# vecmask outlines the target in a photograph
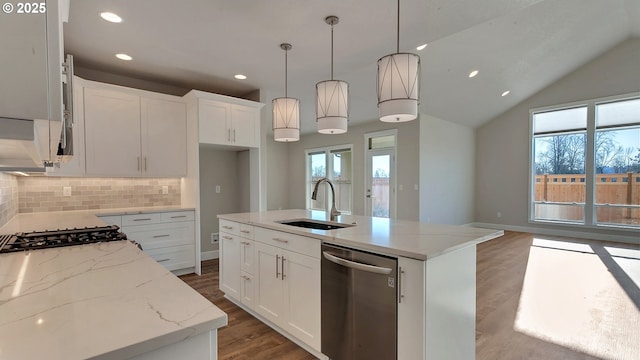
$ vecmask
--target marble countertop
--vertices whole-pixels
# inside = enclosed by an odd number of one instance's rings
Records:
[[[218,218],[315,238],[325,242],[383,254],[426,260],[460,248],[478,243],[502,236],[504,232],[500,230],[483,229],[463,226],[441,225],[410,221],[350,215],[342,215],[338,218],[338,222],[346,224],[357,224],[353,226],[334,230],[319,230],[297,227],[278,223],[278,221],[293,219],[311,219],[323,221],[329,221],[328,213],[320,211],[294,210],[281,210],[275,211],[228,214],[219,215]]]
[[[0,254],[0,359],[124,359],[187,339],[187,338],[227,325],[227,315],[127,240],[16,253]]]
[[[124,359],[169,345],[226,325],[227,317],[225,313],[128,241],[118,241],[23,252],[0,254],[0,359]],[[18,214],[0,229],[0,234],[48,230],[62,228],[102,226],[107,225],[95,215],[114,215],[169,211],[194,210],[176,207],[163,208],[117,209]]]
[[[19,232],[25,232],[51,230],[80,227],[85,227],[105,226],[106,224],[96,216],[120,215],[139,214],[144,213],[181,211],[195,210],[192,208],[186,208],[175,206],[168,207],[152,207],[130,208],[107,209],[64,211],[52,212],[30,213],[20,213],[16,215],[6,224],[0,228],[0,234],[13,234]]]

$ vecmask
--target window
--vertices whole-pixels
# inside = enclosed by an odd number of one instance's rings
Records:
[[[531,139],[532,157],[531,161],[530,220],[535,221],[546,221],[587,225],[603,225],[625,227],[640,227],[640,184],[637,180],[640,170],[640,96],[630,96],[588,101],[581,105],[531,110]]]
[[[329,178],[333,183],[336,197],[336,208],[344,214],[352,214],[352,145],[343,145],[341,146],[307,150],[306,152],[307,164],[306,168],[307,190],[307,208],[311,210],[316,210],[329,211],[331,208],[330,188],[328,184],[321,184],[318,190],[316,201],[310,198],[317,181],[325,177]]]

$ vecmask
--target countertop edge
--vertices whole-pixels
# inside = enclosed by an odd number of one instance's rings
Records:
[[[454,245],[440,251],[430,254],[417,253],[400,249],[380,246],[358,242],[347,239],[341,238],[335,234],[322,234],[312,233],[305,229],[288,226],[276,223],[255,221],[248,219],[238,219],[237,214],[220,214],[216,217],[220,219],[242,223],[267,229],[289,233],[296,235],[314,238],[327,243],[349,247],[356,249],[384,254],[392,256],[399,256],[424,261],[470,246],[474,246],[478,244],[504,235],[504,230],[487,229],[483,229],[489,231],[494,232],[460,244]],[[337,230],[327,230],[331,232]]]

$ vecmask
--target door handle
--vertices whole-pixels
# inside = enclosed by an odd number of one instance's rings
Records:
[[[280,260],[280,256],[278,255],[276,255],[276,280],[280,275],[280,273],[278,269],[278,263]]]
[[[402,278],[405,272],[404,273],[404,269],[401,268],[403,267],[399,267],[398,276],[398,292],[399,294],[398,299],[398,303],[402,303],[403,298],[404,300],[404,295],[402,289]]]
[[[347,267],[358,270],[381,274],[389,274],[393,271],[391,268],[381,267],[370,265],[349,260],[338,257],[327,252],[328,251],[323,251],[324,258],[339,265]]]
[[[284,264],[285,260],[286,260],[284,256],[282,256],[281,259],[281,272],[282,270],[281,276],[281,280],[284,280],[286,276],[284,270]]]

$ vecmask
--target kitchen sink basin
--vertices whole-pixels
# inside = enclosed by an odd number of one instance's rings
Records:
[[[355,225],[350,224],[346,224],[333,222],[312,220],[304,219],[294,219],[290,220],[277,221],[280,223],[287,225],[305,228],[321,230],[332,230],[344,228],[353,226]]]

